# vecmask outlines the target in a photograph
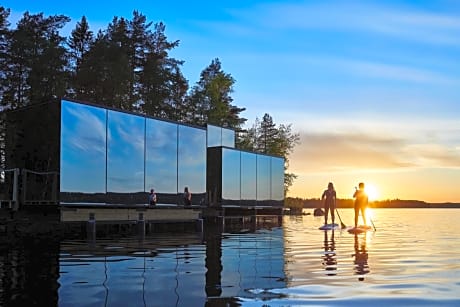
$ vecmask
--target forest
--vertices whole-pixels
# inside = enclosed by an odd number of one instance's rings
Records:
[[[71,21],[69,17],[62,15],[46,16],[42,13],[36,14],[25,13],[14,26],[9,21],[10,9],[0,6],[0,113],[34,104],[68,98],[164,119],[202,126],[207,123],[233,129],[236,133],[236,148],[285,157],[285,193],[289,189],[297,175],[288,172],[289,156],[299,142],[299,135],[293,131],[291,124],[276,124],[270,114],[264,112],[261,119],[257,118],[251,126],[241,114],[246,108],[236,105],[232,97],[236,80],[228,73],[223,70],[220,58],[210,59],[210,64],[202,70],[196,84],[190,85],[180,69],[185,61],[169,56],[172,50],[179,47],[180,41],[169,41],[166,35],[166,26],[163,22],[152,23],[141,12],[133,11],[131,20],[114,16],[105,29],[91,30],[85,16],[81,17],[68,37],[61,36],[62,28]],[[4,168],[5,159],[5,123],[0,114],[0,168]]]

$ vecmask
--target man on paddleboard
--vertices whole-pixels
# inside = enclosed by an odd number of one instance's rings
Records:
[[[354,207],[354,214],[355,212],[354,223],[356,229],[358,223],[359,211],[361,211],[361,213],[364,223],[364,225],[367,225],[366,220],[365,210],[368,205],[368,197],[364,190],[365,184],[361,182],[360,184],[359,182],[359,189],[355,189],[353,196],[355,198]]]
[[[332,223],[333,225],[335,221],[335,216],[334,211],[336,207],[336,192],[335,190],[332,182],[329,182],[328,187],[323,193],[321,199],[324,200],[325,218],[325,225],[329,224],[328,223],[328,215],[329,209],[331,213]]]

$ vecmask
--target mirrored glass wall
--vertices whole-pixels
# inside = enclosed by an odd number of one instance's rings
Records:
[[[235,131],[231,129],[225,128],[207,124],[207,147],[212,147],[223,146],[233,148],[235,147]]]
[[[60,178],[61,202],[105,202],[106,184],[106,146],[107,110],[91,106],[62,101],[61,106]]]
[[[222,153],[222,203],[226,205],[239,205],[241,197],[241,187],[240,180],[241,174],[240,167],[241,169],[240,151],[226,148],[223,148]]]
[[[147,203],[147,194],[152,187],[159,194],[159,203],[180,204],[184,187],[188,186],[193,193],[192,204],[204,202],[206,189],[206,129],[193,127],[102,108],[95,106],[68,101],[61,101],[61,117],[60,198],[62,203],[115,203],[120,204]]]
[[[178,172],[177,170],[179,195],[182,195],[186,186],[192,194],[192,204],[198,204],[203,203],[207,200],[205,196],[206,190],[206,129],[199,129],[183,125],[179,125],[178,134]],[[183,200],[179,197],[180,201]]]
[[[141,116],[70,101],[61,101],[60,174],[60,200],[64,203],[91,203],[146,204],[149,190],[154,188],[159,198],[158,203],[171,204],[183,204],[183,193],[186,186],[192,194],[192,205],[205,204],[212,198],[223,204],[241,205],[245,206],[282,204],[284,197],[284,159],[255,153],[241,151],[234,148],[235,137],[234,130],[208,125],[206,129]]]
[[[257,167],[256,163],[257,159],[257,155],[253,153],[245,152],[241,152],[241,200],[251,206],[256,205],[257,194]]]
[[[153,188],[158,194],[158,201],[164,202],[166,197],[169,199],[169,203],[173,203],[176,201],[178,189],[177,182],[177,164],[178,154],[177,150],[178,132],[178,125],[173,123],[155,120],[151,119],[147,119],[146,124],[146,161],[145,172],[146,192]]]
[[[107,147],[107,192],[115,193],[119,194],[144,192],[144,158],[145,136],[145,118],[129,114],[108,110],[107,134],[108,138]]]
[[[252,206],[283,206],[284,200],[284,158],[242,151],[231,148],[219,147],[221,148],[208,148],[208,179],[213,179],[208,182],[208,191],[218,191],[216,204],[229,205]]]

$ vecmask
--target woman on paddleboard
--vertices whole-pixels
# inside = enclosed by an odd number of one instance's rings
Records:
[[[328,187],[323,193],[321,198],[324,202],[325,216],[325,225],[329,224],[328,223],[328,217],[329,209],[331,213],[332,223],[333,225],[335,221],[335,216],[334,211],[336,207],[336,192],[335,190],[332,182],[329,182]]]
[[[364,223],[364,225],[367,225],[366,220],[365,210],[368,205],[368,197],[364,190],[365,184],[361,182],[360,184],[359,182],[359,188],[358,190],[355,186],[355,191],[353,195],[355,199],[354,206],[354,214],[355,212],[354,222],[355,228],[357,227],[359,214],[360,210]]]

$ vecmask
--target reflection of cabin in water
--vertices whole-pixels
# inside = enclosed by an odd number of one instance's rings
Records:
[[[186,185],[192,193],[192,209],[232,207],[247,208],[257,207],[282,208],[284,200],[284,158],[239,150],[235,148],[235,130],[210,125],[199,127],[69,100],[63,100],[58,102],[43,103],[12,111],[3,112],[5,137],[1,153],[1,181],[0,198],[2,208],[18,211],[27,208],[55,207],[61,211],[91,208],[116,208],[128,210],[147,207],[148,192],[153,187],[157,193],[159,208],[183,208],[182,194]]]

